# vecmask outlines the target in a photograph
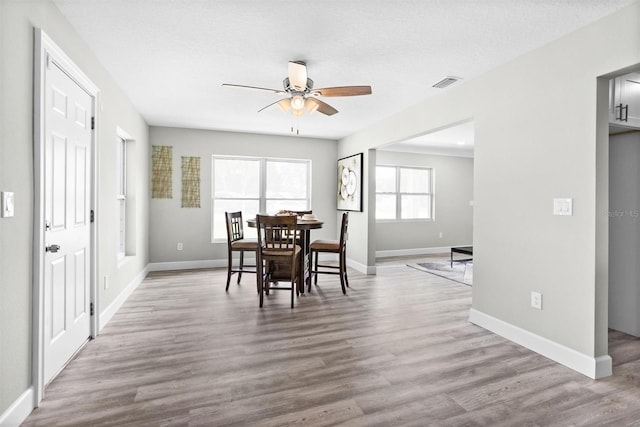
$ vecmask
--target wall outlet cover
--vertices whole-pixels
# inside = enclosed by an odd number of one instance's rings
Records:
[[[1,211],[2,217],[14,217],[14,192],[2,192],[1,195]]]

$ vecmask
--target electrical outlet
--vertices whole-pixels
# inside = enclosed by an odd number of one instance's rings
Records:
[[[109,282],[108,277],[106,274],[104,277],[104,290],[108,290],[109,286]]]
[[[531,307],[536,308],[534,309],[542,310],[542,295],[541,293],[532,291],[531,294]]]
[[[182,251],[183,249],[183,243],[179,242],[181,243],[177,243],[177,249],[178,251]]]
[[[4,217],[14,217],[14,192],[1,192],[1,205],[2,203],[1,216]]]
[[[443,238],[444,234],[443,232],[439,232],[439,238]]]

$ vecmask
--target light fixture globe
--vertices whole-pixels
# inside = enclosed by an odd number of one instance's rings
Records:
[[[295,110],[302,110],[304,106],[305,102],[304,97],[300,95],[296,95],[291,98],[291,108]]]

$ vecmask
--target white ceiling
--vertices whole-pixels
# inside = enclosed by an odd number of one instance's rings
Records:
[[[474,122],[467,122],[447,128],[435,131],[421,136],[387,145],[379,148],[386,151],[394,151],[425,154],[443,155],[465,157],[473,157],[474,153]]]
[[[299,127],[301,136],[337,139],[353,133],[447,89],[435,89],[430,86],[447,75],[465,78],[461,84],[516,57],[615,11],[635,0],[214,0],[53,0],[150,125],[289,135],[292,126]],[[254,91],[221,87],[222,82],[281,89],[289,60],[305,60],[316,87],[352,85],[372,85],[373,95],[323,99],[340,111],[331,117],[316,113],[296,119],[274,106],[260,113],[259,109],[279,99],[279,95]]]

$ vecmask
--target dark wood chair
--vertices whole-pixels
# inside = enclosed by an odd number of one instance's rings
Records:
[[[346,294],[346,287],[349,287],[346,265],[346,248],[348,221],[348,212],[343,212],[339,240],[315,240],[310,245],[310,261],[312,262],[311,271],[311,275],[314,280],[314,284],[317,284],[318,274],[338,274],[340,277],[340,281],[343,293]],[[318,261],[319,253],[336,253],[339,257],[339,265],[321,265]],[[309,291],[311,287],[310,280],[309,285]],[[326,270],[319,270],[321,268]]]
[[[244,265],[244,252],[254,252],[257,260],[258,244],[257,239],[248,239],[244,237],[242,212],[238,212],[225,212],[227,233],[228,251],[228,270],[226,286],[226,292],[228,290],[232,274],[238,273],[237,283],[239,284],[243,273],[256,273],[255,265]],[[233,268],[233,252],[239,252],[239,264],[237,268]]]
[[[294,308],[294,293],[299,296],[299,286],[304,285],[299,283],[298,272],[298,266],[300,261],[301,249],[299,245],[291,243],[296,241],[297,229],[297,219],[296,215],[280,216],[256,215],[258,234],[258,260],[257,264],[258,278],[258,291],[260,295],[260,308],[263,304],[264,295],[269,295],[271,290],[291,290],[291,308]],[[281,281],[290,282],[292,286],[288,287],[280,286]],[[276,286],[270,286],[275,283],[279,284]]]

